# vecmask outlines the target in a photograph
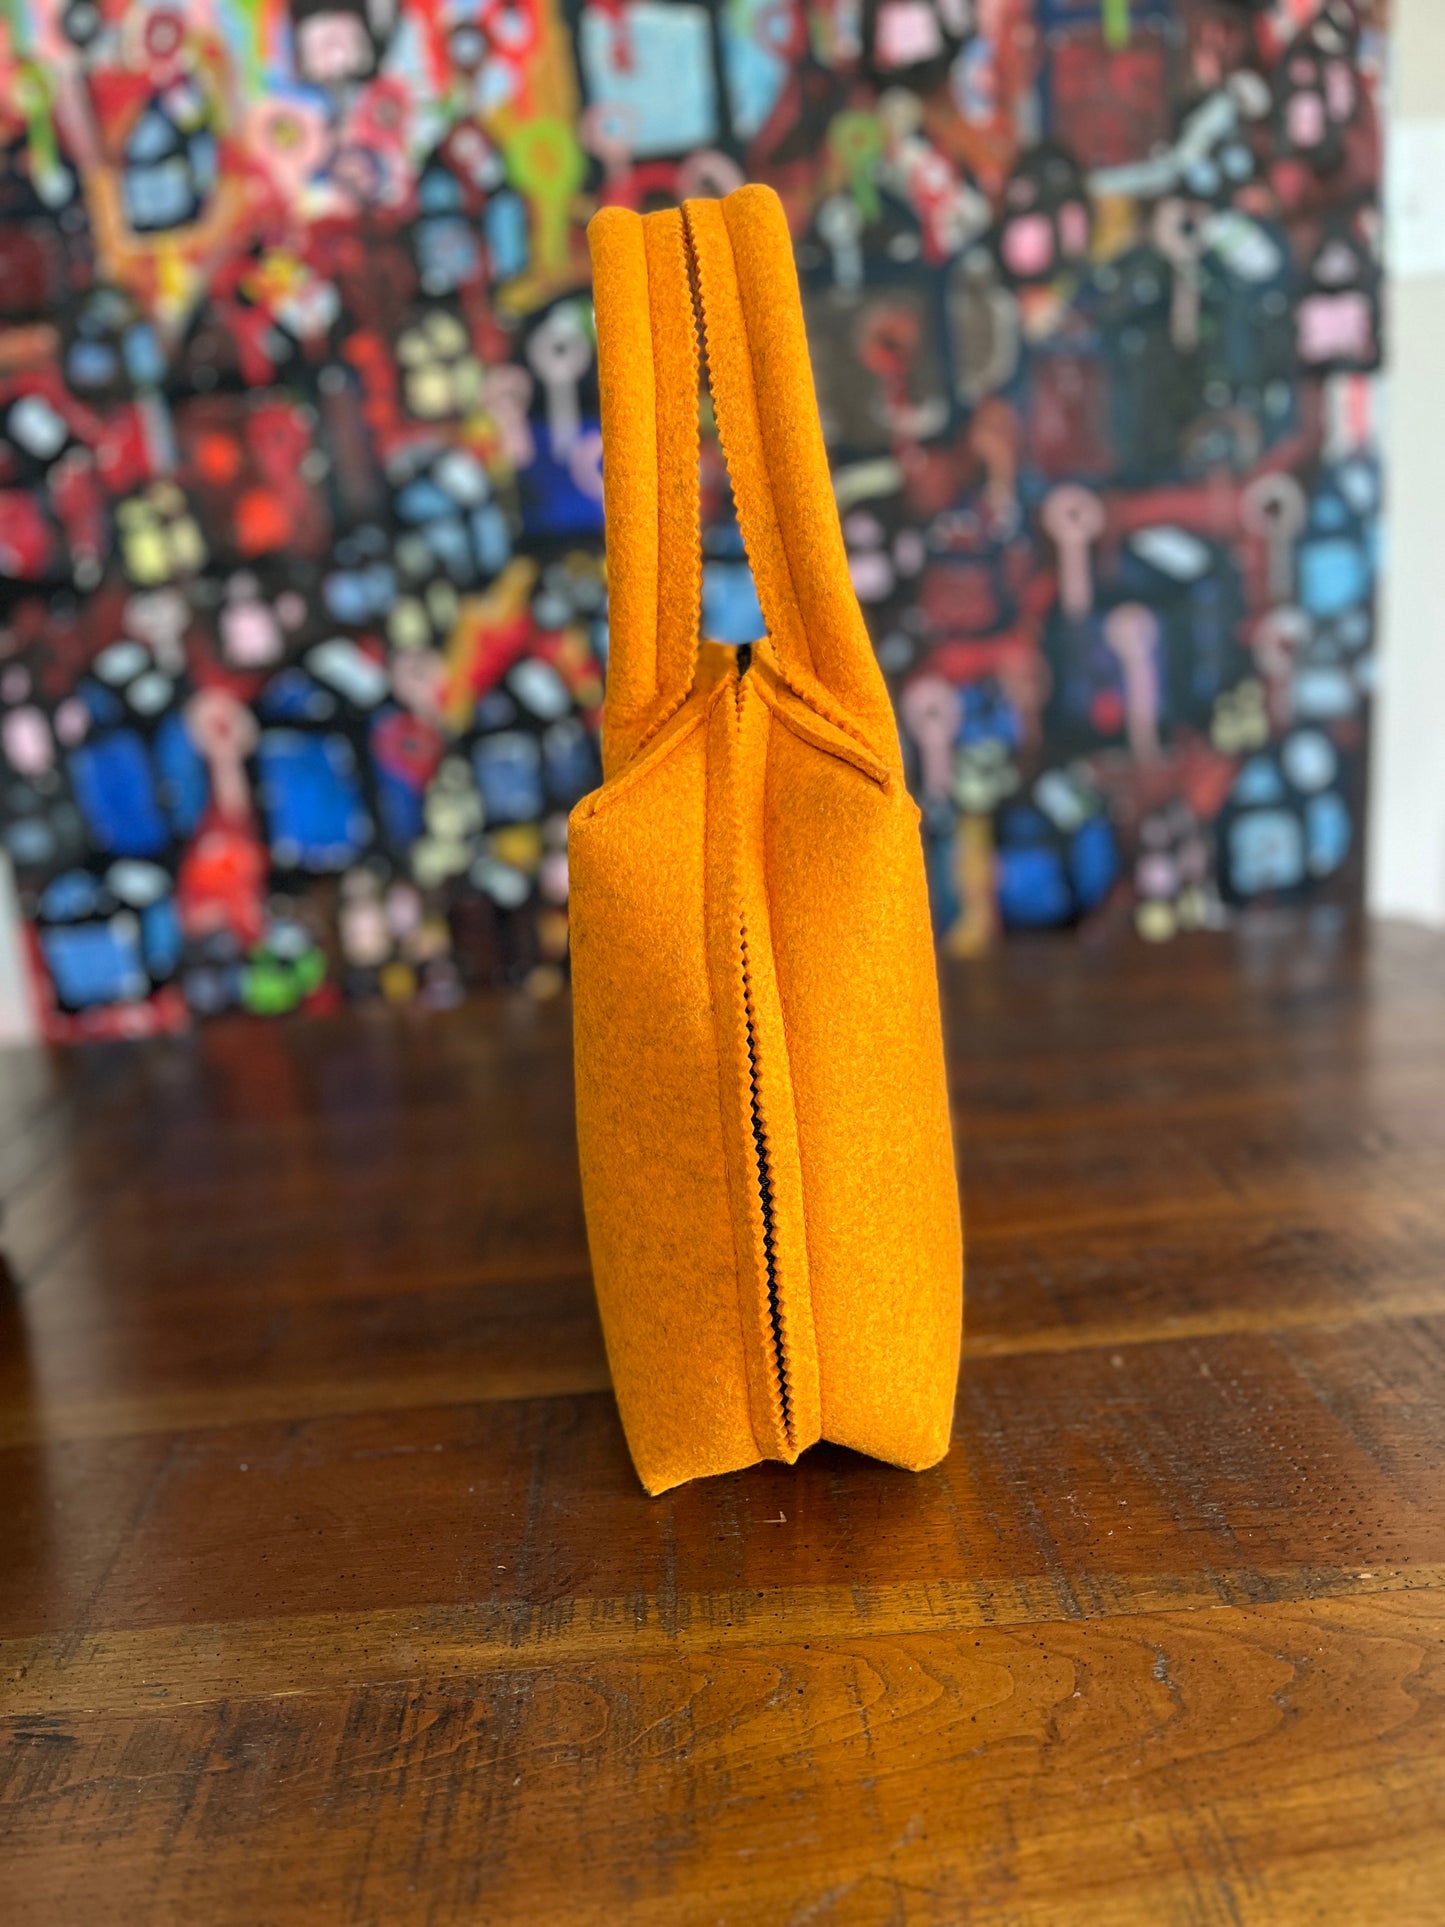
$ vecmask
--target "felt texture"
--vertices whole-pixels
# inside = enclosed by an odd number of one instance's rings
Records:
[[[962,1328],[961,1233],[917,810],[906,791],[892,710],[851,587],[818,421],[787,225],[773,191],[752,185],[726,198],[647,216],[609,208],[591,223],[602,403],[611,625],[602,786],[573,810],[569,837],[579,1153],[592,1261],[619,1408],[636,1467],[649,1492],[772,1457],[790,1462],[822,1436],[915,1470],[936,1462],[948,1447]],[[741,677],[732,651],[699,640],[698,307],[717,424],[768,631]]]

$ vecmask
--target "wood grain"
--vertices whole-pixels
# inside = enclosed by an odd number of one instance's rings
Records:
[[[17,1719],[6,1796],[27,1819],[11,1873],[20,1904],[58,1903],[72,1918],[268,1919],[283,1892],[298,1918],[614,1920],[1025,1920],[1429,1919],[1445,1883],[1445,1839],[1436,1822],[1445,1785],[1445,1590],[1387,1598],[1137,1616],[1003,1629],[836,1632],[817,1641],[777,1640],[758,1627],[746,1642],[502,1658],[484,1672],[459,1662],[394,1682],[284,1691],[183,1708]],[[1387,1892],[1391,1912],[1371,1915],[1364,1896]]]
[[[951,1074],[970,1236],[967,1356],[950,1459],[916,1479],[833,1449],[646,1500],[630,1471],[607,1386],[574,1173],[566,1006],[482,1003],[431,1021],[377,1011],[309,1025],[220,1024],[191,1039],[9,1055],[0,1069],[0,1195],[10,1287],[0,1304],[0,1918],[28,1923],[570,1922],[1184,1924],[1445,1923],[1445,944],[1412,931],[1277,923],[1157,951],[1027,946],[949,977]]]

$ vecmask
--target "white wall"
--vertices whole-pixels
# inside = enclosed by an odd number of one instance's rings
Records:
[[[1379,699],[1375,719],[1368,883],[1371,910],[1445,925],[1445,7],[1440,0],[1397,0],[1392,22],[1390,163],[1387,179],[1390,284],[1387,348],[1385,555]]]
[[[0,852],[0,1045],[26,1041],[35,1034],[35,1025],[21,947],[18,908],[15,897],[12,874],[8,858]]]

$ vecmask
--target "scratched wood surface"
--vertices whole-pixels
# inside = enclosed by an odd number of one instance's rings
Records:
[[[189,1040],[0,1056],[0,1237],[10,1270],[0,1312],[0,1918],[19,1923],[607,1923],[1036,1924],[1441,1923],[1445,1903],[1445,940],[1289,922],[1167,949],[1027,948],[949,975],[946,1005],[970,1244],[968,1343],[952,1456],[917,1479],[832,1449],[647,1500],[631,1476],[606,1382],[573,1165],[567,1007],[497,1002],[426,1020],[377,1010],[312,1025],[218,1025]]]

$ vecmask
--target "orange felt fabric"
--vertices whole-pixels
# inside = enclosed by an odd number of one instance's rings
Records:
[[[612,1371],[630,1450],[649,1492],[770,1457],[790,1461],[822,1436],[916,1470],[948,1450],[963,1311],[961,1236],[917,811],[905,789],[892,710],[852,591],[816,411],[789,235],[777,196],[758,186],[648,217],[610,208],[591,223],[603,417],[611,635],[602,786],[574,809],[569,838],[579,1150],[591,1253]],[[697,288],[715,413],[768,632],[742,677],[731,650],[698,641],[697,343],[691,278]]]

